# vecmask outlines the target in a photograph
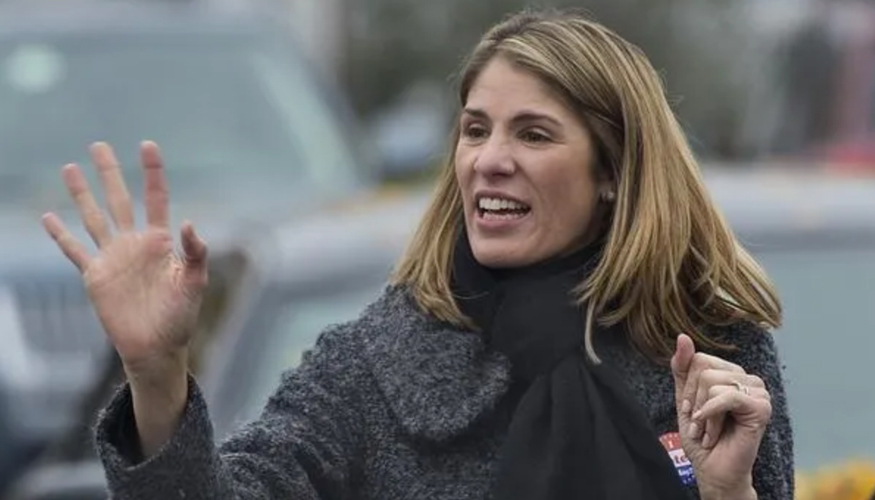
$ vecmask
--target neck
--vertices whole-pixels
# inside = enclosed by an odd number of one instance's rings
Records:
[[[598,260],[602,247],[602,240],[598,240],[567,255],[555,257],[532,265],[513,268],[494,269],[481,265],[473,255],[466,232],[462,229],[459,234],[453,257],[452,288],[457,304],[465,315],[472,319],[480,329],[488,331],[492,323],[493,315],[506,294],[512,290],[525,290],[543,286],[543,281],[551,281],[552,287],[559,287],[563,290],[553,290],[560,297],[566,297],[572,292],[573,288],[582,282]]]
[[[602,240],[598,239],[587,244],[578,246],[573,249],[563,253],[529,265],[512,267],[490,267],[480,264],[473,255],[466,231],[462,229],[458,238],[454,256],[456,273],[476,271],[478,275],[478,281],[483,280],[502,282],[519,278],[521,279],[542,277],[569,272],[582,272],[594,264],[603,247]]]

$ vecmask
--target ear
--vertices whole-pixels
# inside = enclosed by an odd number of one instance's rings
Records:
[[[613,179],[609,177],[607,173],[602,173],[600,178],[597,182],[597,190],[599,201],[603,203],[613,203],[616,199],[617,195],[616,188],[616,184]]]
[[[604,201],[613,195],[607,194],[612,192],[615,199],[616,197],[617,184],[615,174],[610,167],[604,163],[596,160],[593,164],[593,179],[595,183],[596,190],[599,200]]]

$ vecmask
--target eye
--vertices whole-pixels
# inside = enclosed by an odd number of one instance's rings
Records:
[[[521,132],[520,137],[524,141],[532,143],[541,143],[548,142],[552,139],[545,133],[539,130],[535,129],[529,129]]]
[[[463,135],[470,139],[482,139],[488,136],[488,131],[482,126],[475,124],[474,124],[463,127]]]

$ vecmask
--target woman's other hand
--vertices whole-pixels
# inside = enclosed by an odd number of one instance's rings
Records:
[[[678,423],[683,448],[694,469],[703,500],[721,499],[730,500],[744,500],[758,498],[753,486],[752,471],[763,435],[771,416],[772,410],[769,393],[762,380],[756,375],[747,374],[740,366],[711,355],[696,352],[692,339],[685,334],[678,337],[676,350],[671,365],[675,380]]]

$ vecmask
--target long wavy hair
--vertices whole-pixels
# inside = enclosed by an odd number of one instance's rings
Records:
[[[750,321],[767,328],[780,326],[782,307],[767,274],[742,247],[707,192],[698,165],[685,136],[668,103],[660,77],[641,50],[602,25],[571,11],[524,12],[513,15],[489,30],[467,58],[459,75],[458,103],[463,107],[473,83],[492,58],[502,57],[539,78],[564,99],[586,125],[596,147],[596,168],[606,169],[616,184],[617,196],[607,224],[606,244],[596,268],[576,291],[586,314],[585,348],[591,359],[599,361],[592,344],[593,321],[608,326],[623,322],[634,346],[654,361],[665,363],[671,358],[678,333],[688,333],[702,347],[719,350],[735,348],[705,333],[705,326]],[[439,174],[433,198],[407,250],[393,273],[392,283],[409,287],[418,306],[437,318],[461,327],[475,327],[458,309],[451,290],[453,250],[463,216],[461,193],[456,180],[454,159],[460,131],[457,125],[451,136],[447,159]]]

